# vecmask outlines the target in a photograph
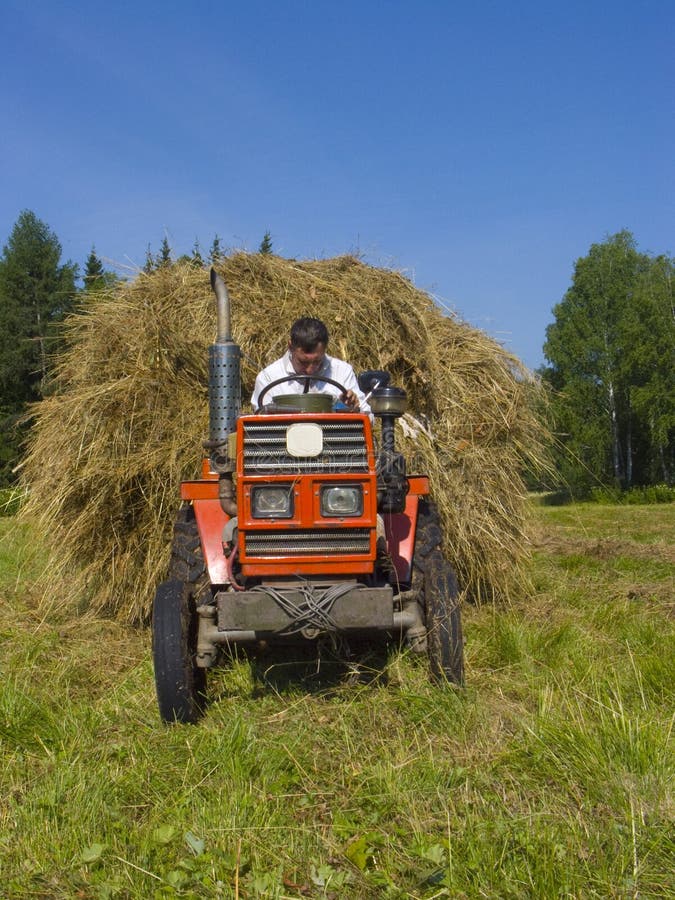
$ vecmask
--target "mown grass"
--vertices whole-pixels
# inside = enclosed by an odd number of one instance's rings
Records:
[[[533,570],[536,592],[518,607],[466,609],[467,688],[461,692],[430,687],[424,666],[393,652],[380,679],[349,680],[329,659],[311,668],[262,660],[255,667],[242,661],[211,679],[216,699],[198,727],[163,727],[156,713],[148,635],[95,619],[73,622],[36,616],[30,586],[40,567],[39,540],[9,519],[0,520],[1,651],[0,714],[0,895],[15,897],[356,897],[665,897],[673,893],[672,711],[675,676],[673,633],[674,507],[602,507],[595,505],[536,509],[539,527]]]

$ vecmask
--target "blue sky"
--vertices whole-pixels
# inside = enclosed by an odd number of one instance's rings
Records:
[[[398,268],[473,324],[488,331],[531,366],[541,365],[545,327],[570,282],[575,259],[608,235],[628,227],[643,251],[674,253],[675,5],[671,2],[474,2],[261,2],[59,2],[0,0],[0,96],[3,124],[0,142],[0,241],[3,245],[21,209],[31,209],[57,233],[66,257],[82,265],[93,243],[101,257],[132,268],[143,264],[148,242],[157,250],[165,233],[176,254],[189,252],[196,238],[207,248],[217,232],[225,246],[255,250],[269,228],[276,253],[304,259],[360,251],[370,263]]]

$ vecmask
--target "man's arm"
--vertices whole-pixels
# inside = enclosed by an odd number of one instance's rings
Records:
[[[268,385],[273,381],[282,377],[286,374],[284,366],[284,359],[283,357],[268,365],[259,372],[256,378],[253,391],[251,398],[251,404],[254,411],[259,407],[258,398],[264,387]],[[267,396],[265,402],[270,402],[272,398]],[[282,387],[280,393],[284,392]]]
[[[346,363],[342,363],[345,367],[344,371],[341,375],[340,381],[346,389],[345,394],[342,399],[352,410],[365,413],[371,416],[372,422],[372,413],[369,405],[366,400],[365,396],[359,387],[355,373],[352,366]]]
[[[259,372],[256,378],[251,400],[251,404],[254,411],[258,410],[258,399],[259,395],[265,386],[270,383],[272,380],[266,373],[264,369],[263,371]]]

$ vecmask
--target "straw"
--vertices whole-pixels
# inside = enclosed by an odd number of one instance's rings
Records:
[[[30,495],[22,515],[35,521],[48,553],[46,603],[60,603],[77,615],[87,611],[110,614],[131,622],[146,621],[156,584],[165,577],[181,479],[198,475],[208,425],[207,348],[216,334],[215,309],[207,270],[178,263],[137,279],[89,302],[66,322],[67,347],[58,361],[53,393],[37,405],[22,477]],[[257,371],[285,352],[291,321],[304,314],[322,317],[330,331],[329,353],[349,360],[357,370],[382,369],[391,372],[391,383],[407,390],[410,412],[397,426],[397,441],[409,458],[410,469],[430,474],[433,497],[442,514],[446,552],[456,568],[465,593],[477,602],[515,596],[524,584],[528,547],[526,492],[522,470],[545,465],[545,432],[534,411],[539,390],[530,372],[493,339],[438,305],[399,273],[372,267],[352,257],[300,262],[268,255],[238,253],[222,260],[218,267],[232,298],[232,336],[242,349],[243,396],[247,404]]]

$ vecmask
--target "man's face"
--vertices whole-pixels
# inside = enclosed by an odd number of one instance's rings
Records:
[[[323,364],[325,356],[325,345],[322,343],[317,344],[311,351],[307,351],[301,348],[292,346],[289,341],[289,350],[291,362],[294,370],[296,374],[309,375],[316,374],[321,368]]]

